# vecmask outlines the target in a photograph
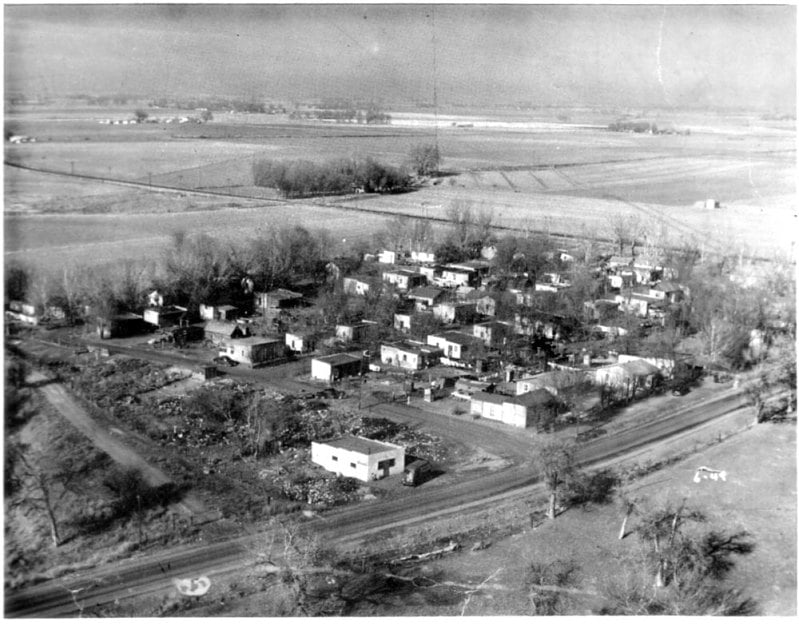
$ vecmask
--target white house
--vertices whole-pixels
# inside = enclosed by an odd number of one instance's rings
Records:
[[[303,353],[311,351],[315,348],[315,343],[310,335],[298,333],[293,333],[287,332],[285,336],[285,345],[294,352]]]
[[[412,313],[404,312],[398,312],[394,314],[394,329],[404,333],[408,333],[411,329],[412,317]]]
[[[385,343],[381,345],[381,362],[406,369],[415,370],[420,370],[437,363],[442,354],[442,350],[418,342],[406,341],[401,342]]]
[[[405,449],[401,446],[354,436],[346,436],[341,438],[323,443],[317,442],[312,442],[311,451],[311,461],[326,469],[339,475],[350,477],[366,482],[404,473]]]
[[[494,348],[503,345],[507,338],[511,337],[514,333],[514,328],[512,324],[500,321],[491,321],[480,323],[473,325],[473,335],[482,341],[488,347]]]
[[[426,252],[422,251],[412,250],[411,253],[411,259],[416,262],[423,263],[435,263],[435,254],[432,252]]]
[[[414,288],[424,286],[427,280],[423,274],[405,269],[393,269],[384,271],[382,274],[383,281],[395,286],[400,290],[406,291]]]
[[[475,315],[477,306],[475,302],[471,301],[469,302],[443,302],[435,305],[432,310],[435,318],[440,320],[446,324],[450,324],[456,322],[467,321]]]
[[[239,309],[232,305],[213,305],[199,304],[199,314],[201,318],[205,320],[228,321],[235,320],[239,314]]]
[[[379,263],[384,264],[395,264],[396,262],[397,256],[396,252],[388,250],[383,250],[377,255],[377,259]]]
[[[328,382],[332,382],[348,376],[359,376],[362,372],[363,361],[362,357],[341,353],[333,355],[325,356],[312,359],[311,366],[311,378]]]
[[[469,357],[473,353],[482,348],[482,341],[470,335],[456,331],[448,331],[433,335],[428,335],[426,344],[436,346],[442,350],[446,358],[454,360],[463,360]]]
[[[447,287],[470,286],[477,280],[477,272],[473,269],[459,268],[448,266],[442,268],[439,276],[434,277],[433,282],[438,285]]]
[[[471,398],[471,412],[484,418],[499,421],[516,427],[525,428],[554,416],[557,410],[557,404],[552,394],[542,388],[513,397],[483,392],[476,392]]]
[[[444,294],[443,290],[431,287],[418,287],[408,292],[408,298],[414,301],[416,309],[421,311],[432,307],[440,301]]]
[[[278,338],[270,337],[250,336],[225,339],[220,346],[219,356],[225,356],[237,362],[253,367],[280,358],[283,350],[282,341]]]

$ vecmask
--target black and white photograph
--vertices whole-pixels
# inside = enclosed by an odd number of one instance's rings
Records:
[[[797,202],[797,4],[310,3],[19,3],[3,2],[4,616],[8,618],[462,618],[554,616],[797,616],[796,276]]]

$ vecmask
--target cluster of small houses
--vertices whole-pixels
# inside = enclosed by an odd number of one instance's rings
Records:
[[[149,117],[142,119],[133,118],[127,119],[101,119],[97,122],[102,125],[125,125],[148,124],[175,124],[198,123],[203,123],[203,119],[192,116],[171,116],[169,117]]]
[[[569,283],[558,274],[499,276],[491,273],[491,264],[483,258],[438,266],[430,253],[415,253],[402,258],[387,250],[373,259],[380,264],[380,276],[340,276],[345,293],[364,297],[388,284],[401,303],[394,315],[394,333],[409,333],[418,313],[441,321],[443,330],[426,335],[426,340],[380,341],[379,356],[362,351],[311,357],[311,379],[331,383],[373,371],[418,372],[442,365],[463,372],[462,381],[440,379],[424,391],[427,400],[441,396],[446,386],[455,385],[454,395],[470,401],[472,414],[526,428],[540,421],[543,413],[557,411],[563,382],[553,383],[559,372],[578,372],[597,386],[619,388],[627,394],[652,387],[658,379],[669,376],[675,363],[659,359],[617,354],[603,361],[585,352],[574,351],[560,359],[539,359],[537,368],[510,368],[499,376],[499,385],[477,381],[487,368],[504,344],[517,337],[542,337],[558,343],[563,325],[557,315],[515,315],[515,319],[496,319],[497,291],[511,294],[519,305],[532,305],[536,292],[569,289]],[[220,357],[253,367],[277,361],[289,352],[306,355],[317,350],[318,336],[290,329],[278,336],[255,335],[251,330],[252,315],[257,312],[266,320],[277,319],[281,313],[304,304],[304,293],[282,289],[258,293],[250,279],[242,280],[242,297],[235,303],[199,305],[200,323],[192,320],[186,308],[166,303],[157,291],[150,294],[143,314],[125,313],[99,319],[96,328],[100,338],[129,337],[157,329],[169,330],[169,336],[192,340],[204,339],[218,348]],[[686,295],[685,289],[673,280],[673,271],[628,257],[613,256],[597,268],[616,295],[584,304],[596,323],[592,330],[618,336],[627,332],[624,328],[599,324],[607,312],[621,310],[649,323],[662,321],[669,306],[679,303]],[[363,320],[357,323],[337,324],[330,340],[348,347],[372,343],[383,331],[375,321]],[[33,325],[42,318],[31,304],[11,301],[6,315]],[[50,307],[43,314],[52,319],[64,318],[58,307]],[[572,257],[562,250],[559,257],[567,263]]]
[[[669,377],[675,365],[671,360],[637,355],[614,354],[601,358],[576,348],[558,358],[544,358],[542,367],[506,365],[485,376],[487,363],[510,338],[541,336],[558,342],[562,323],[555,315],[530,317],[518,314],[511,320],[496,319],[498,289],[513,295],[517,304],[532,305],[536,292],[568,289],[571,285],[558,274],[493,276],[490,263],[483,259],[437,266],[431,253],[416,253],[403,257],[387,250],[372,259],[381,264],[379,276],[339,275],[345,293],[363,297],[388,285],[403,304],[394,315],[394,331],[409,334],[416,312],[443,321],[443,330],[429,334],[425,340],[380,341],[379,356],[362,350],[314,356],[319,337],[289,330],[280,336],[253,335],[250,326],[254,312],[272,320],[307,301],[305,292],[280,289],[258,293],[250,279],[242,280],[242,297],[236,303],[204,304],[199,307],[200,323],[193,320],[185,307],[165,303],[161,293],[153,291],[142,314],[126,313],[98,319],[96,331],[101,338],[129,337],[159,329],[188,340],[207,340],[230,360],[253,367],[278,361],[289,351],[311,356],[310,378],[328,384],[382,370],[404,373],[430,371],[428,382],[418,384],[428,402],[447,395],[467,402],[472,415],[521,428],[538,427],[571,409],[562,397],[579,384],[583,393],[596,395],[599,388],[612,390],[628,399]],[[598,322],[606,310],[625,310],[641,320],[661,321],[668,306],[678,303],[688,294],[674,279],[671,270],[628,257],[613,256],[597,268],[616,295],[584,304]],[[312,444],[312,461],[337,474],[366,481],[403,473],[405,458],[403,447],[357,437]],[[336,325],[333,340],[350,347],[371,343],[381,330],[375,321]],[[56,306],[39,313],[33,305],[12,300],[7,307],[6,317],[30,324],[65,316]],[[621,327],[595,325],[593,330],[620,335],[627,331]],[[561,261],[569,262],[570,254],[560,250]],[[584,391],[589,382],[594,392]]]
[[[36,138],[31,136],[23,135],[12,135],[8,137],[8,142],[11,144],[36,143]]]

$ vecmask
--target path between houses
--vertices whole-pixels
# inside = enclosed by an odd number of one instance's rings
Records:
[[[52,381],[41,372],[33,371],[26,382],[35,384],[48,402],[67,420],[78,430],[92,441],[95,446],[107,454],[117,463],[123,467],[139,470],[143,478],[152,488],[173,482],[171,478],[161,470],[147,462],[144,458],[125,444],[109,430],[91,417],[71,396],[63,385]],[[184,515],[189,514],[198,521],[203,521],[209,518],[209,512],[205,506],[196,496],[189,494],[174,506],[177,513]],[[112,430],[123,436],[129,434],[116,425]]]

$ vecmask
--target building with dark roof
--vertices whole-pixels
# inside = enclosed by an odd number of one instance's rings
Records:
[[[328,382],[332,382],[350,376],[360,376],[363,370],[363,357],[343,353],[313,358],[311,364],[311,378]]]

